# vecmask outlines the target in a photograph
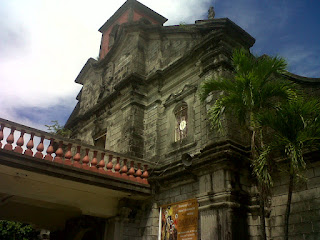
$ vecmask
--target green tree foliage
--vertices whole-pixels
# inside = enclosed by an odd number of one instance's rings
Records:
[[[262,134],[262,127],[258,119],[259,113],[272,108],[282,100],[286,100],[293,97],[294,93],[290,88],[288,82],[281,78],[282,74],[286,69],[287,64],[283,58],[275,57],[270,57],[264,56],[257,58],[244,49],[234,50],[232,61],[234,72],[233,77],[222,77],[209,79],[202,84],[200,88],[200,98],[203,102],[211,94],[216,91],[223,92],[218,97],[209,110],[208,114],[213,127],[219,130],[222,130],[222,118],[225,114],[234,116],[240,124],[245,126],[247,130],[251,133],[251,153],[253,161],[253,168],[255,168],[256,159],[258,159],[260,154],[263,150],[264,146]],[[264,206],[266,197],[270,184],[264,184],[264,182],[258,181],[259,185],[260,198],[261,226],[261,236],[266,239],[265,227]]]
[[[2,220],[0,220],[0,239],[3,240],[32,240],[37,239],[38,232],[31,227],[30,225],[17,222]]]
[[[68,129],[67,129],[60,125],[58,121],[56,120],[51,121],[52,123],[52,125],[45,125],[50,133],[56,134],[61,136],[64,137],[69,137],[71,133],[72,132]]]
[[[289,176],[289,182],[288,195],[285,216],[285,239],[288,240],[288,229],[291,205],[292,193],[294,186],[294,181],[298,179],[301,175],[301,171],[306,169],[306,163],[303,156],[303,151],[309,148],[316,148],[320,142],[320,102],[315,99],[307,99],[304,97],[300,96],[292,100],[260,115],[260,122],[261,124],[270,128],[274,131],[273,141],[270,142],[258,159],[259,166],[255,170],[257,175],[265,182],[272,181],[271,176],[265,173],[265,169],[268,164],[270,157],[270,153],[276,151],[281,152],[285,159],[286,168],[285,168]]]

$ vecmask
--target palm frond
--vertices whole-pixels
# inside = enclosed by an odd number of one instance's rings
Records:
[[[251,71],[252,71],[253,65],[253,64],[255,61],[255,60],[254,56],[250,54],[250,52],[244,49],[237,49],[233,51],[232,62],[237,75],[245,75]]]
[[[254,73],[257,77],[258,78],[261,85],[265,84],[272,75],[282,73],[286,70],[287,65],[286,60],[280,57],[275,57],[263,56],[259,58],[258,58]]]
[[[254,175],[255,175],[260,183],[261,184],[268,188],[273,186],[273,181],[271,176],[270,171],[271,158],[269,157],[271,150],[272,149],[268,146],[266,146],[262,152],[260,154],[258,158],[253,160],[253,165],[252,163],[253,171]]]
[[[299,96],[292,100],[276,107],[272,110],[259,114],[259,118],[260,124],[268,127],[274,130],[274,139],[272,144],[283,152],[288,160],[291,174],[297,174],[300,170],[305,168],[306,164],[303,157],[303,149],[309,146],[315,146],[316,144],[320,145],[320,121],[318,120],[320,116],[320,102],[316,99],[310,99],[308,100]]]
[[[225,109],[225,107],[222,103],[221,99],[218,99],[209,110],[208,112],[210,121],[213,128],[217,129],[218,131],[222,131],[222,128],[221,119]]]
[[[200,87],[200,93],[199,91],[200,100],[204,102],[209,95],[209,94],[215,91],[223,91],[227,92],[231,91],[235,91],[235,87],[232,80],[228,78],[221,78],[217,79],[211,78],[202,83]]]

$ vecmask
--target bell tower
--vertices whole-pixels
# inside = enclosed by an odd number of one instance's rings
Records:
[[[99,59],[103,59],[113,46],[117,40],[118,34],[121,29],[121,25],[127,23],[131,23],[143,21],[145,23],[152,25],[163,25],[167,20],[167,19],[139,2],[135,0],[127,0],[103,25],[99,30],[102,34],[101,44],[100,48]]]

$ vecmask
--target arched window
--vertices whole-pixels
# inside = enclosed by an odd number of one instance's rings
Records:
[[[183,104],[179,104],[174,110],[175,117],[176,121],[175,132],[175,142],[181,141],[183,139],[187,137],[188,121],[188,107],[186,103],[181,103]]]

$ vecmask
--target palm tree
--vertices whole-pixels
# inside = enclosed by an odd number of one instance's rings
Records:
[[[202,84],[200,88],[200,98],[203,102],[212,92],[217,91],[223,92],[211,107],[208,113],[213,127],[222,130],[221,118],[226,113],[235,116],[239,123],[247,128],[251,134],[251,151],[252,159],[257,159],[263,145],[261,126],[257,118],[258,114],[263,110],[272,108],[275,103],[274,99],[288,99],[292,93],[287,83],[281,77],[280,73],[284,72],[287,65],[284,59],[277,57],[270,57],[264,56],[257,58],[244,49],[234,51],[232,58],[234,73],[232,77],[227,77],[213,78],[209,79]],[[267,186],[258,180],[260,191],[261,234],[266,240],[265,223],[265,217],[264,205]],[[255,162],[253,160],[253,168]]]
[[[260,161],[261,167],[257,174],[264,175],[263,171],[264,163],[267,163],[269,154],[275,150],[281,151],[285,158],[287,170],[289,174],[289,180],[288,195],[285,216],[285,239],[288,240],[288,229],[290,213],[292,194],[295,179],[300,176],[300,171],[306,168],[306,163],[303,156],[303,151],[307,148],[315,148],[320,142],[320,101],[313,99],[308,100],[300,96],[284,104],[277,107],[272,111],[266,112],[260,115],[260,123],[269,127],[274,131],[274,139],[260,156]]]

